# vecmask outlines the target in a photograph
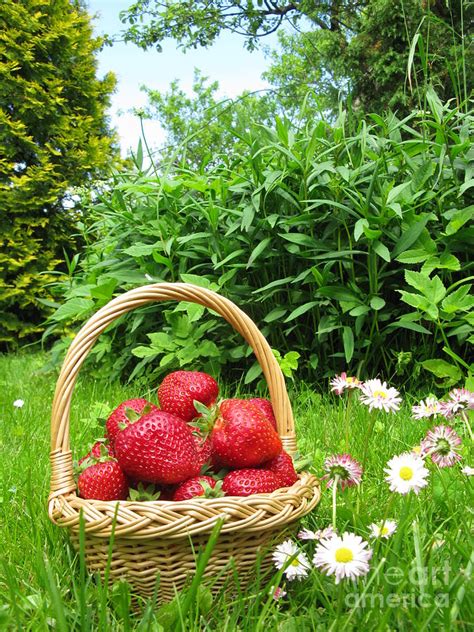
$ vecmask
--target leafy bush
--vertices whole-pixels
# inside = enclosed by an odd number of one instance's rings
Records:
[[[216,156],[211,166],[191,172],[171,166],[160,171],[142,169],[141,149],[136,157],[137,169],[115,177],[109,192],[89,210],[94,222],[85,229],[88,247],[69,283],[55,288],[66,299],[56,312],[51,327],[81,321],[119,292],[152,281],[191,281],[213,287],[234,301],[255,320],[276,350],[300,353],[300,375],[314,382],[351,364],[351,371],[361,376],[398,373],[415,380],[422,366],[452,384],[470,367],[464,358],[474,338],[469,252],[474,234],[469,224],[474,208],[467,200],[472,186],[471,115],[441,104],[433,91],[428,92],[430,114],[415,112],[401,121],[393,113],[383,117],[374,114],[357,124],[343,113],[333,125],[322,121],[298,130],[279,118],[274,128],[256,126],[239,132],[249,148],[247,154]],[[250,352],[223,320],[204,315],[201,306],[183,304],[159,308],[152,306],[136,311],[117,322],[95,347],[94,356],[113,373],[135,376],[191,364],[229,368]],[[257,378],[258,371],[251,367],[246,380]]]

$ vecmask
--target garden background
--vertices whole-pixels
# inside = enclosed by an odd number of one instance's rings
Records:
[[[411,449],[439,419],[413,420],[410,406],[429,396],[444,398],[453,387],[474,391],[472,355],[474,317],[472,287],[473,201],[472,94],[473,56],[471,3],[370,0],[318,2],[137,2],[122,14],[123,33],[96,38],[86,2],[6,1],[1,4],[0,65],[0,367],[2,418],[2,595],[1,622],[17,629],[173,629],[146,606],[140,615],[128,613],[128,588],[119,584],[110,592],[85,576],[82,564],[48,520],[43,506],[47,493],[48,416],[57,372],[74,332],[98,309],[126,289],[158,281],[188,281],[220,292],[248,313],[266,336],[287,376],[298,425],[300,449],[312,457],[312,467],[319,476],[329,455],[347,451],[364,463],[363,484],[339,497],[338,528],[368,537],[369,522],[397,515],[399,527],[365,579],[336,591],[332,579],[318,576],[286,586],[286,602],[268,599],[267,579],[229,604],[223,598],[180,614],[182,629],[328,629],[361,625],[368,629],[467,629],[471,616],[467,592],[473,559],[468,544],[472,482],[460,468],[472,465],[470,433],[464,421],[450,421],[462,438],[462,462],[448,468],[432,467],[429,487],[411,500],[394,497],[383,480],[383,467],[391,456]],[[166,373],[179,368],[205,370],[218,378],[226,393],[265,393],[265,384],[246,344],[221,320],[194,304],[142,307],[115,322],[95,345],[81,376],[72,418],[78,457],[98,433],[97,418],[131,393],[149,394]],[[223,33],[236,38],[250,51],[265,45],[265,36],[278,34],[278,45],[266,51],[268,89],[221,100],[216,82],[196,70],[192,94],[175,81],[166,92],[144,88],[148,103],[133,112],[143,132],[149,119],[159,122],[167,137],[160,146],[143,133],[131,155],[122,158],[107,112],[115,82],[114,75],[98,76],[97,53],[120,38],[147,51],[171,40],[188,51],[209,46]],[[381,378],[400,390],[404,400],[396,413],[368,411],[328,393],[330,379],[344,371],[363,380]],[[345,598],[350,594],[394,594],[380,561],[402,569],[403,579],[394,592],[407,596],[403,607],[367,600],[356,606]],[[332,522],[331,498],[328,493],[306,527],[321,528]],[[421,586],[409,578],[413,563],[417,569],[436,569]],[[447,559],[457,571],[440,576]],[[419,595],[431,598],[425,609]]]

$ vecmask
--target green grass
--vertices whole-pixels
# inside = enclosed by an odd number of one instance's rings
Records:
[[[418,444],[430,423],[412,421],[407,400],[399,414],[369,414],[366,408],[354,401],[349,412],[349,443],[347,447],[343,405],[335,397],[317,395],[309,385],[302,385],[291,395],[295,410],[300,450],[313,457],[314,471],[321,474],[325,456],[345,450],[366,463],[362,486],[338,494],[337,526],[340,531],[348,530],[369,538],[368,524],[386,517],[398,520],[398,529],[389,541],[371,541],[374,550],[369,575],[356,583],[344,582],[339,585],[315,569],[305,581],[286,583],[287,597],[278,603],[268,596],[268,586],[279,579],[256,577],[256,585],[232,598],[217,597],[211,605],[205,592],[200,595],[200,608],[193,602],[180,601],[177,623],[169,623],[174,612],[162,611],[158,615],[164,630],[243,631],[276,630],[283,632],[322,630],[467,630],[473,619],[471,574],[473,562],[470,541],[473,481],[460,472],[460,466],[441,470],[431,466],[430,483],[420,494],[403,497],[389,492],[382,470],[389,458]],[[85,572],[79,559],[70,546],[65,532],[51,524],[47,516],[49,431],[50,410],[56,375],[39,372],[45,361],[45,356],[0,356],[1,525],[0,630],[162,630],[150,605],[140,604],[139,612],[129,609],[130,595],[127,584],[117,584],[110,591]],[[102,403],[113,407],[124,398],[137,393],[136,389],[85,378],[81,378],[73,398],[71,441],[77,457],[86,452],[89,442],[100,433],[93,420]],[[303,521],[306,527],[317,529],[331,523],[331,493],[325,493],[317,510]],[[465,464],[470,464],[466,437],[462,447]],[[12,402],[20,397],[26,402],[23,408],[15,409]],[[312,558],[313,544],[303,545]],[[465,438],[464,429],[459,425],[458,432]]]

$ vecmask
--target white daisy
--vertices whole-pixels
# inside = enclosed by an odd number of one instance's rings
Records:
[[[21,399],[18,399],[13,402],[13,406],[16,408],[21,408],[23,407],[25,402]]]
[[[324,468],[327,473],[321,477],[321,480],[328,479],[327,483],[327,487],[332,487],[337,477],[342,489],[346,487],[358,485],[361,481],[362,472],[362,468],[361,464],[348,454],[338,454],[325,458]]]
[[[372,523],[369,527],[371,532],[371,536],[377,538],[384,538],[388,539],[397,529],[397,523],[393,520],[386,520],[378,523]]]
[[[388,412],[393,412],[399,410],[401,399],[398,392],[395,388],[387,386],[386,382],[382,382],[378,379],[373,379],[365,382],[361,387],[362,394],[360,400],[362,403],[369,406],[369,410],[375,409],[382,409]]]
[[[303,529],[297,534],[299,539],[304,540],[319,540],[330,537],[335,534],[333,527],[331,525],[325,528],[316,531],[312,531],[307,529]]]
[[[284,568],[284,574],[288,580],[292,580],[296,578],[301,579],[302,577],[306,577],[310,568],[310,564],[307,557],[292,540],[287,540],[277,546],[272,556],[275,566],[279,569]]]
[[[440,425],[429,431],[421,443],[421,456],[425,457],[430,456],[433,462],[440,467],[450,467],[461,460],[461,456],[457,451],[458,447],[461,443],[461,439],[455,431],[449,426]]]
[[[384,479],[389,483],[391,491],[395,491],[401,494],[406,494],[412,490],[417,494],[424,487],[428,484],[427,477],[429,472],[425,466],[423,458],[412,453],[407,452],[394,457],[388,461],[387,466],[384,470],[387,475]]]
[[[356,579],[356,577],[367,574],[370,568],[369,564],[372,554],[372,550],[368,547],[368,543],[359,536],[346,532],[341,536],[335,535],[328,539],[324,539],[317,545],[313,560],[315,566],[322,569],[327,575],[335,575],[336,585],[344,578]]]
[[[465,466],[461,471],[467,476],[473,476],[474,474],[474,468],[469,466]]]
[[[412,413],[414,418],[417,419],[427,418],[441,414],[441,404],[436,398],[432,397],[428,397],[425,401],[421,400],[420,404],[412,406]]]
[[[355,377],[348,377],[345,372],[342,372],[341,375],[336,375],[336,377],[331,380],[331,391],[333,391],[338,395],[340,395],[347,389],[361,388],[362,382]]]

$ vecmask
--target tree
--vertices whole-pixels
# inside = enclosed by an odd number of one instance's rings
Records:
[[[125,35],[126,40],[134,42],[143,48],[154,46],[160,51],[163,39],[170,38],[176,40],[184,49],[211,46],[222,31],[227,30],[244,36],[247,49],[252,50],[257,45],[260,39],[276,31],[286,22],[291,21],[295,23],[307,17],[316,27],[325,30],[350,29],[350,25],[360,10],[367,4],[367,0],[328,0],[316,1],[304,0],[291,2],[287,1],[255,0],[174,0],[163,2],[148,0],[139,0],[126,11],[122,12],[122,20],[131,24]]]
[[[37,338],[52,299],[45,286],[57,273],[57,267],[64,258],[64,250],[74,253],[76,224],[81,212],[74,204],[73,187],[85,184],[106,170],[117,155],[115,136],[110,130],[105,112],[115,84],[114,76],[109,74],[100,81],[96,76],[97,64],[95,55],[102,42],[93,36],[89,17],[80,2],[65,0],[21,0],[3,0],[0,7],[0,111],[0,346],[6,348]]]
[[[234,100],[217,98],[216,94],[219,88],[218,82],[209,83],[208,78],[202,75],[199,70],[195,70],[192,95],[186,94],[181,88],[178,80],[173,81],[168,92],[164,93],[145,87],[142,88],[148,96],[148,106],[141,114],[146,117],[159,120],[166,133],[167,143],[159,150],[161,160],[169,164],[169,160],[192,169],[199,169],[203,166],[218,161],[228,161],[249,148],[245,140],[253,122],[268,123],[274,120],[277,110],[276,100],[268,95],[245,93]]]
[[[456,98],[459,103],[467,98],[472,88],[473,54],[464,25],[468,25],[473,4],[462,0],[338,0],[290,2],[286,1],[244,0],[166,1],[140,0],[121,16],[129,25],[124,37],[144,48],[155,46],[160,49],[163,40],[171,36],[184,49],[211,45],[223,30],[243,35],[246,47],[253,50],[268,34],[279,30],[281,50],[271,52],[272,66],[265,76],[278,90],[285,106],[296,108],[309,89],[317,95],[315,102],[320,109],[335,109],[340,95],[349,96],[365,112],[395,109],[402,114],[420,102],[421,87],[431,81],[443,100]],[[406,85],[407,69],[412,64],[411,87]]]

